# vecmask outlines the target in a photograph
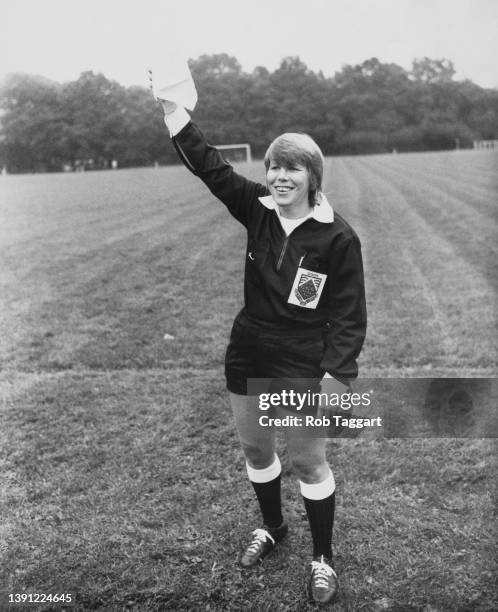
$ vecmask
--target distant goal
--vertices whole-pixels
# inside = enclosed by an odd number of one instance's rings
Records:
[[[220,152],[226,161],[230,163],[245,162],[252,162],[251,146],[247,143],[238,144],[216,145],[215,146]]]

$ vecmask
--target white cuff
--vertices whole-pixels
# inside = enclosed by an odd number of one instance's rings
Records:
[[[246,461],[246,467],[248,476],[250,481],[256,483],[264,483],[269,482],[273,480],[279,476],[281,472],[281,466],[280,461],[277,455],[275,453],[275,459],[273,463],[266,468],[262,469],[258,469],[252,468]]]
[[[184,108],[179,105],[172,113],[165,115],[164,119],[165,123],[168,128],[171,137],[176,136],[187,124],[190,120],[190,116]]]
[[[325,480],[317,484],[309,484],[299,481],[302,496],[311,500],[321,500],[330,496],[335,490],[335,480],[332,472],[330,469],[329,476]]]

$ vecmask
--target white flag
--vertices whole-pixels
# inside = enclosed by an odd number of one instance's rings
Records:
[[[153,86],[153,93],[156,99],[168,100],[176,103],[181,106],[190,110],[194,110],[198,97],[194,82],[186,59],[169,56],[163,60],[155,61],[151,67]]]

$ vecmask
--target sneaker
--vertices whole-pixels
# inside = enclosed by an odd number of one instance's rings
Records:
[[[257,529],[252,532],[253,539],[247,548],[242,554],[240,560],[240,565],[245,568],[252,567],[262,561],[274,548],[276,544],[284,538],[288,531],[288,527],[286,523],[282,523],[280,527],[276,528],[270,528],[266,527]]]
[[[317,603],[328,603],[332,601],[337,594],[338,588],[338,578],[329,561],[323,555],[314,559],[311,564],[312,568],[309,583],[309,594],[313,601]]]

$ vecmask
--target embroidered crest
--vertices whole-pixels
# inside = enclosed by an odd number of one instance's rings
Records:
[[[316,298],[317,293],[321,283],[321,279],[314,278],[306,274],[302,274],[298,282],[298,286],[295,291],[295,294],[297,298],[302,304],[306,304]]]
[[[327,277],[327,275],[315,272],[302,268],[298,268],[291,292],[288,302],[297,305],[307,308],[315,309],[317,305]]]

